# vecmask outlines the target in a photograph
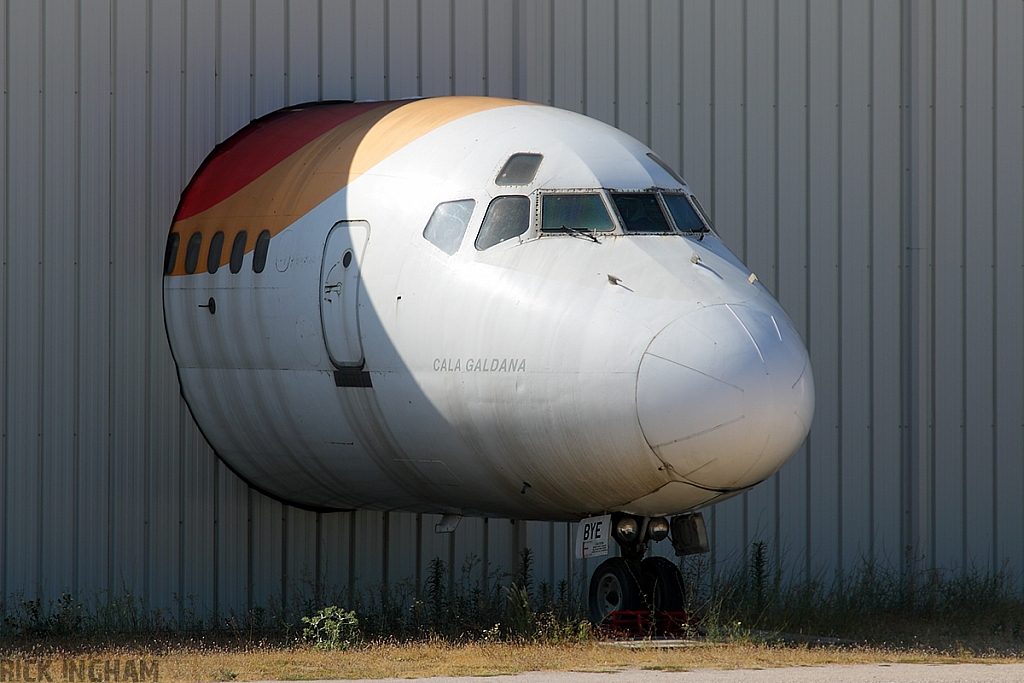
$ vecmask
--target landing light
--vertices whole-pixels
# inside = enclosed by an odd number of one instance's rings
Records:
[[[634,517],[628,516],[624,516],[616,522],[614,529],[614,534],[619,542],[630,543],[637,539],[639,531],[638,521]]]
[[[669,532],[669,521],[664,517],[656,517],[649,520],[648,527],[648,536],[653,541],[658,542],[666,538]]]

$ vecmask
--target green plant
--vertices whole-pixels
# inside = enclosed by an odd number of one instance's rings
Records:
[[[307,625],[303,630],[303,638],[319,649],[347,649],[359,643],[361,639],[359,627],[359,621],[354,611],[346,611],[334,605],[323,608],[311,617],[303,617],[302,622]]]

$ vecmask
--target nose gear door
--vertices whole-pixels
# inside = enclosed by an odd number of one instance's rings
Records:
[[[359,332],[358,317],[361,260],[369,234],[369,224],[364,221],[339,221],[331,230],[326,240],[321,271],[320,306],[322,324],[325,343],[331,361],[338,367],[357,367],[363,364],[363,351]]]

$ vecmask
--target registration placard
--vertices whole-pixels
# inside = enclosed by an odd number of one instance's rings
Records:
[[[609,551],[609,542],[611,530],[611,515],[605,515],[587,518],[580,521],[577,531],[575,549],[575,555],[577,559],[582,559],[607,555]]]

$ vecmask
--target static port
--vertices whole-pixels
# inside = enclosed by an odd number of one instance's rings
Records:
[[[667,537],[670,528],[668,520],[664,517],[654,517],[649,520],[647,532],[649,537],[652,541],[659,542]]]
[[[637,519],[631,516],[624,516],[615,523],[614,529],[614,533],[618,541],[624,543],[631,543],[637,539],[639,532],[639,525]]]

